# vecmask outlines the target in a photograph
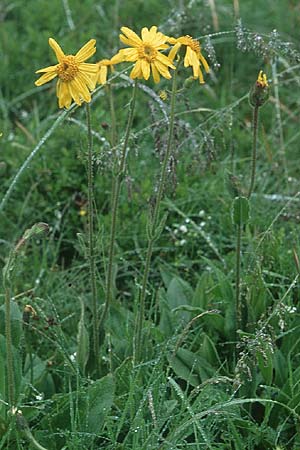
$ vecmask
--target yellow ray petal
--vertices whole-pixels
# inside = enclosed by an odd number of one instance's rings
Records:
[[[76,61],[79,63],[83,62],[92,56],[96,51],[96,46],[95,48],[96,41],[95,39],[91,39],[76,53],[75,58],[76,56]]]
[[[152,39],[154,38],[156,33],[157,33],[157,26],[152,26],[150,29],[149,33],[150,33]]]
[[[199,58],[203,66],[205,71],[207,72],[205,73],[209,73],[210,71],[209,65],[208,64],[206,60],[202,54],[200,52]]]
[[[117,54],[112,57],[110,61],[111,61],[111,64],[116,64],[120,63],[124,61],[124,59],[123,52],[122,54],[120,50]]]
[[[174,45],[170,51],[168,57],[168,58],[173,64],[173,61],[179,50],[181,46],[181,43],[178,43]]]
[[[203,74],[199,66],[199,74],[198,72],[199,76],[199,82],[200,84],[204,84],[205,82],[203,76]]]
[[[37,80],[35,81],[35,85],[38,86],[40,86],[50,81],[57,76],[56,72],[48,72],[43,75]]]
[[[150,76],[150,66],[149,62],[144,59],[142,59],[141,62],[141,68],[143,76],[145,80],[148,80]]]
[[[169,72],[167,67],[159,61],[157,59],[154,63],[155,66],[158,71],[161,75],[167,79],[171,79],[171,74]]]
[[[56,71],[57,65],[51,65],[53,66],[49,66],[38,70],[34,73],[42,73],[46,72],[47,73],[52,72],[56,73]]]
[[[138,35],[133,31],[127,27],[122,27],[121,30],[124,35],[133,43],[129,44],[135,46],[135,45],[139,45],[143,42],[142,41]]]
[[[142,73],[141,64],[141,60],[138,60],[134,66],[130,74],[130,78],[134,79],[137,78],[142,78],[143,74]]]
[[[70,94],[69,90],[68,83],[62,82],[60,79],[57,84],[57,96],[59,100],[59,107],[62,108],[64,107],[69,108],[71,104],[72,100],[71,94]]]
[[[88,87],[90,90],[94,90],[95,88],[98,77],[98,73],[94,75],[88,74],[84,72],[79,72],[77,75],[81,82],[88,86]]]
[[[149,31],[147,27],[143,27],[145,28],[142,28],[141,32],[142,40],[145,41],[150,42],[153,38],[152,36],[151,38],[151,33]]]
[[[170,59],[166,56],[160,53],[158,53],[156,59],[160,61],[163,64],[174,69],[175,69],[175,67]]]
[[[76,104],[81,105],[82,103],[81,99],[80,98],[80,93],[76,85],[77,84],[73,82],[76,80],[73,80],[69,82],[69,90],[72,97]]]
[[[153,78],[155,83],[159,83],[160,81],[160,76],[158,71],[157,68],[156,68],[154,63],[151,63],[151,67]]]
[[[136,48],[126,48],[128,49],[123,49],[119,52],[122,52],[123,58],[123,60],[128,62],[132,62],[136,61],[139,57],[138,52]]]
[[[108,70],[107,66],[101,66],[99,70],[98,77],[98,83],[102,84],[102,85],[106,83],[107,79],[107,74]]]
[[[91,96],[89,91],[87,87],[84,83],[83,81],[82,83],[79,77],[75,78],[69,83],[71,95],[73,91],[75,95],[78,96],[82,97],[84,101],[89,102],[91,101]],[[77,104],[79,104],[75,99],[74,97],[73,97]]]
[[[97,64],[87,63],[80,63],[78,66],[80,72],[85,72],[89,74],[96,74],[98,71],[98,66]]]
[[[49,43],[50,47],[54,50],[56,57],[58,61],[58,62],[62,62],[62,58],[63,59],[65,55],[63,51],[59,45],[53,38],[49,38]]]

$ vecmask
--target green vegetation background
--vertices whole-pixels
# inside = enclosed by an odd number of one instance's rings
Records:
[[[97,53],[93,61],[111,57],[119,48],[119,28],[124,25],[136,30],[155,24],[167,35],[187,34],[199,38],[212,70],[204,86],[184,81],[191,73],[182,70],[177,103],[175,147],[164,207],[169,213],[166,227],[157,245],[151,273],[144,365],[136,369],[131,367],[132,337],[138,285],[141,280],[146,243],[146,221],[157,183],[160,157],[166,137],[161,109],[150,94],[139,89],[138,104],[128,162],[128,172],[123,186],[119,218],[115,291],[118,299],[108,324],[109,334],[103,347],[103,380],[93,390],[88,378],[72,371],[66,362],[77,350],[77,329],[83,300],[87,321],[90,313],[89,306],[88,272],[80,237],[86,233],[86,188],[84,110],[78,109],[55,132],[35,157],[16,185],[0,216],[0,260],[3,266],[11,246],[34,222],[47,222],[51,228],[48,240],[34,242],[27,250],[16,281],[15,293],[19,310],[30,302],[38,312],[37,330],[30,338],[35,361],[33,381],[27,372],[21,408],[35,434],[47,448],[164,449],[300,449],[299,424],[299,288],[294,254],[299,254],[299,109],[300,65],[299,42],[300,8],[297,0],[234,1],[220,0],[215,2],[215,14],[210,1],[118,1],[2,0],[0,7],[0,142],[1,199],[9,187],[13,176],[59,114],[53,82],[40,89],[34,86],[35,70],[56,63],[47,38],[55,37],[66,53],[74,53],[90,38],[97,39]],[[229,172],[235,175],[243,193],[248,189],[251,152],[251,108],[246,97],[261,68],[266,72],[271,84],[270,101],[261,110],[257,180],[251,206],[251,224],[245,229],[243,241],[243,289],[252,313],[251,324],[241,350],[244,358],[239,364],[235,361],[230,340],[230,303],[234,297],[235,230],[231,222],[231,194],[227,189]],[[102,303],[110,219],[111,157],[107,143],[110,123],[109,105],[104,88],[91,107],[96,157],[95,192],[98,226],[98,261],[100,299]],[[126,80],[117,78],[114,90],[119,137],[124,132],[131,90]],[[174,356],[174,349],[186,325],[194,316],[209,309],[221,310],[219,316],[211,320],[196,322],[181,344],[181,355]],[[160,89],[171,89],[167,80],[156,86],[151,81],[147,84],[157,95]],[[19,437],[10,448],[29,448]],[[274,317],[265,329],[261,326],[274,311]],[[256,399],[253,407],[242,401],[247,397]],[[245,382],[237,394],[237,379]],[[239,23],[234,10],[239,5]]]

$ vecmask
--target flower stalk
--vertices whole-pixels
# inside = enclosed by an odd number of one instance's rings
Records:
[[[137,91],[137,80],[134,83],[128,118],[121,155],[120,162],[116,159],[119,157],[115,154],[114,169],[114,173],[112,185],[112,214],[110,234],[110,239],[107,270],[106,285],[106,293],[104,307],[100,319],[99,326],[99,330],[102,331],[106,319],[109,311],[113,296],[113,270],[114,254],[116,234],[117,220],[118,209],[121,186],[125,171],[128,144],[134,116],[135,107]]]
[[[167,174],[167,170],[173,146],[174,125],[177,77],[177,73],[178,65],[173,75],[170,105],[170,113],[168,137],[167,146],[162,165],[159,184],[158,191],[153,214],[150,220],[148,235],[148,244],[146,256],[145,266],[139,298],[138,307],[135,336],[134,337],[134,362],[138,363],[141,357],[142,337],[142,333],[144,321],[146,292],[150,269],[150,265],[153,251],[153,247],[161,232],[164,218],[161,225],[159,222],[159,216],[161,203],[165,187]]]
[[[93,175],[94,177],[93,168],[93,145],[91,125],[91,116],[89,103],[86,103],[86,117],[88,140],[87,147],[88,145],[88,223],[88,253],[89,267],[90,281],[92,300],[92,317],[93,339],[93,351],[95,359],[96,374],[99,375],[99,349],[98,326],[97,290],[96,279],[95,254],[94,222],[94,194]]]
[[[250,103],[253,108],[253,112],[252,127],[253,131],[252,152],[251,176],[250,180],[250,184],[247,196],[249,200],[251,196],[254,188],[255,182],[256,169],[257,151],[257,138],[258,130],[259,108],[261,107],[267,102],[269,95],[269,86],[266,74],[262,71],[260,71],[257,79],[249,94],[249,99]]]
[[[259,110],[259,106],[255,105],[253,108],[252,128],[253,130],[252,152],[251,176],[249,189],[248,192],[247,197],[249,200],[251,196],[254,188],[255,182],[256,169],[257,149],[257,140],[258,128]]]

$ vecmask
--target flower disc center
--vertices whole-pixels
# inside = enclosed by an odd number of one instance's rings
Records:
[[[152,45],[148,44],[143,44],[138,50],[139,56],[140,58],[144,58],[149,62],[151,62],[155,60],[157,56],[157,51]]]
[[[62,81],[70,81],[74,79],[76,75],[79,71],[78,65],[74,56],[73,55],[69,55],[64,57],[61,63],[57,65],[57,68],[56,68],[58,76]]]

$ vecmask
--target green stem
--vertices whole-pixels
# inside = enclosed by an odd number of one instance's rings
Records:
[[[94,197],[93,174],[93,148],[91,124],[91,116],[89,103],[86,103],[86,116],[88,139],[88,211],[88,254],[90,279],[92,298],[92,308],[93,344],[93,349],[96,367],[96,374],[99,375],[99,349],[98,326],[97,292],[96,280],[95,257],[94,227]]]
[[[116,119],[113,94],[112,87],[111,83],[107,83],[106,88],[108,93],[110,110],[111,122],[111,148],[114,149],[116,148],[117,134],[116,123]],[[114,158],[114,161],[116,161],[116,158]]]
[[[141,356],[142,338],[142,334],[145,311],[145,303],[148,279],[149,277],[150,267],[154,243],[157,238],[156,232],[159,220],[160,207],[164,192],[167,174],[167,170],[172,149],[174,129],[175,106],[176,94],[176,83],[177,69],[175,69],[173,77],[170,111],[169,129],[168,136],[167,146],[161,170],[159,185],[156,201],[153,214],[151,221],[146,257],[145,268],[143,276],[142,285],[139,297],[138,312],[134,342],[134,360],[136,364],[139,361]]]
[[[6,279],[4,281],[5,295],[5,328],[6,342],[7,364],[7,371],[8,393],[8,401],[10,409],[14,406],[15,398],[14,371],[13,370],[13,355],[11,331],[11,311],[10,304],[11,300],[10,289],[7,285]]]
[[[250,185],[247,197],[249,200],[252,194],[255,182],[256,167],[257,151],[257,142],[258,124],[259,106],[255,106],[253,109],[253,116],[252,123],[253,133],[252,154],[252,159],[251,178]]]
[[[240,328],[241,324],[241,310],[240,289],[240,285],[241,263],[241,243],[242,225],[240,224],[241,225],[237,225],[237,234],[236,255],[236,312],[235,310],[236,318],[236,331]]]
[[[113,295],[112,291],[113,271],[114,254],[116,231],[118,209],[121,186],[125,171],[126,163],[127,149],[134,116],[137,88],[137,81],[135,81],[133,91],[125,134],[120,161],[118,165],[116,158],[118,157],[116,154],[114,167],[118,167],[113,177],[112,188],[112,213],[109,250],[106,285],[106,293],[105,302],[99,325],[99,329],[102,331],[106,318],[108,314]]]

